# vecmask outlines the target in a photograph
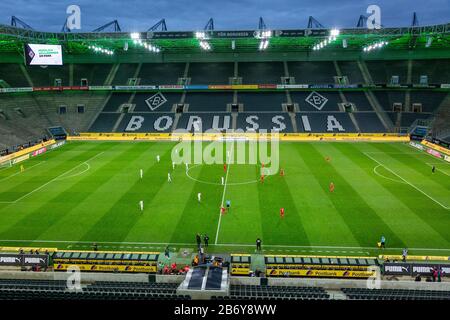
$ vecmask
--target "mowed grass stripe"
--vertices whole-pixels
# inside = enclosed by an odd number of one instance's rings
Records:
[[[327,166],[317,166],[317,160],[325,157],[318,150],[316,144],[312,143],[302,144],[297,146],[298,153],[303,159],[305,163],[309,166],[315,177],[319,182],[324,190],[344,220],[361,246],[365,247],[374,246],[383,234],[388,239],[391,246],[396,246],[403,247],[404,243],[382,219],[377,214],[356,191],[347,179],[340,174],[334,167],[333,161]],[[330,182],[334,183],[336,187],[335,191],[332,193],[328,191]]]
[[[162,160],[164,169],[153,169],[153,174],[162,175],[164,179],[156,193],[149,203],[146,208],[145,218],[138,221],[129,232],[126,238],[126,242],[150,242],[167,243],[172,242],[172,237],[183,213],[183,211],[188,201],[192,200],[193,187],[197,184],[194,179],[198,179],[200,174],[201,166],[189,165],[189,174],[192,179],[186,175],[186,168],[184,163],[176,165],[174,169],[172,167],[172,160],[169,156],[169,158]],[[193,242],[192,233],[189,237],[185,228],[178,236],[184,239],[189,238],[189,242]],[[167,173],[170,172],[172,177],[172,182],[167,182]],[[200,219],[195,214],[189,219]],[[177,144],[173,144],[172,148],[176,148]],[[196,192],[194,199],[197,199]],[[202,212],[196,212],[197,215]]]
[[[444,238],[447,242],[450,242],[450,234],[449,230],[450,222],[450,216],[449,212],[438,205],[433,201],[416,190],[407,184],[394,182],[380,177],[376,178],[395,196],[418,217],[420,217],[424,224],[420,224],[414,227],[408,225],[408,217],[403,223],[408,227],[412,237],[416,236],[415,247],[424,247],[437,248],[448,247],[440,239]],[[423,225],[427,225],[434,229],[441,237],[437,239],[425,231]],[[372,161],[373,166],[378,164],[374,161]]]
[[[104,212],[101,218],[97,220],[87,232],[82,236],[80,240],[85,241],[91,241],[95,240],[102,241],[113,241],[117,242],[124,241],[130,231],[139,219],[145,218],[143,216],[149,212],[145,205],[149,203],[154,196],[159,190],[161,186],[167,178],[167,174],[163,168],[170,159],[170,152],[171,148],[170,144],[164,145],[161,154],[161,163],[155,161],[156,154],[146,149],[142,149],[143,144],[138,143],[135,150],[139,153],[133,157],[138,158],[142,153],[147,158],[150,164],[145,170],[146,184],[143,189],[142,184],[145,182],[138,179],[136,181],[137,170],[128,173],[133,176],[130,178],[134,183],[122,186],[118,185],[114,186],[120,191],[120,198],[111,200],[115,203],[110,209]],[[144,212],[140,212],[139,203],[142,199],[144,202]],[[130,162],[130,154],[125,153],[124,158]],[[153,174],[153,170],[165,173],[162,174]]]
[[[293,200],[301,216],[303,225],[308,238],[311,245],[359,246],[359,244],[352,233],[348,226],[337,211],[327,194],[329,190],[324,190],[321,186],[319,181],[315,178],[310,168],[306,165],[301,157],[299,157],[294,143],[284,143],[280,145],[280,167],[285,169],[285,174],[284,179],[293,196]],[[316,166],[330,165],[323,159],[316,159]]]
[[[89,179],[83,180],[87,187],[82,190],[71,190],[69,195],[73,192],[86,192],[90,194],[81,202],[74,203],[74,205],[68,214],[45,232],[40,235],[40,239],[61,239],[60,230],[69,225],[73,226],[63,235],[64,239],[71,240],[78,240],[102,217],[104,213],[110,210],[118,199],[122,196],[124,191],[136,182],[139,178],[139,169],[146,170],[150,164],[156,161],[151,152],[154,149],[158,149],[159,145],[155,143],[141,142],[136,142],[134,148],[131,148],[133,144],[118,144],[114,149],[117,151],[122,149],[122,154],[112,162],[105,166],[93,166],[94,173]],[[100,176],[105,182],[99,186],[95,184],[91,185],[90,179],[97,177]],[[106,152],[103,159],[108,159]],[[144,178],[146,178],[147,173],[145,171]]]
[[[347,179],[358,192],[383,220],[408,247],[420,247],[428,244],[428,240],[432,238],[436,241],[441,243],[445,247],[447,242],[435,228],[429,225],[418,212],[405,204],[402,200],[403,195],[402,191],[398,194],[398,187],[403,188],[408,187],[407,185],[384,178],[379,176],[374,173],[373,169],[377,164],[369,160],[364,154],[359,151],[362,145],[334,143],[333,148],[338,150],[344,157],[340,157],[339,154],[333,153],[333,162],[337,170],[348,177]],[[388,246],[395,246],[390,240]]]
[[[392,149],[387,146],[388,148],[384,149],[386,153],[382,155],[379,153],[368,153],[367,155],[376,160],[397,175],[413,189],[414,189],[419,197],[427,198],[433,201],[435,206],[436,205],[450,209],[449,187],[444,187],[436,181],[435,175],[432,174],[430,169],[427,175],[418,172],[411,167],[414,165],[414,159],[407,155],[401,155],[401,160],[396,153],[392,153]],[[372,146],[377,150],[383,150],[377,145]],[[410,165],[409,161],[413,162]],[[424,168],[426,165],[424,162]]]
[[[260,214],[261,211],[259,199],[258,182],[240,185],[232,183],[237,183],[253,181],[258,181],[259,177],[255,172],[256,165],[252,165],[231,164],[228,180],[229,183],[226,191],[225,200],[231,200],[231,208],[226,214],[222,216],[218,239],[218,243],[245,243],[250,244],[254,243],[257,237],[263,238],[262,224]],[[218,204],[220,205],[221,198]],[[216,214],[217,217],[219,211]]]
[[[46,163],[28,171],[23,172],[4,183],[0,183],[0,201],[6,201],[11,202],[16,200],[60,175],[93,156],[99,153],[98,148],[92,147],[82,153],[67,153],[55,151],[51,156],[42,158],[41,161],[46,161]],[[30,165],[28,163],[24,163],[25,168]],[[17,170],[21,170],[18,167]]]
[[[407,167],[415,171],[421,177],[418,179],[413,179],[421,181],[426,180],[438,184],[443,188],[448,191],[450,190],[450,177],[445,175],[437,170],[433,175],[432,170],[432,166],[426,163],[436,163],[442,161],[436,158],[433,162],[433,159],[428,157],[426,153],[416,154],[410,153],[400,154],[399,149],[390,144],[382,146],[380,145],[374,145],[378,150],[386,152],[392,158],[403,164],[407,163]],[[440,188],[436,185],[433,189]]]
[[[46,197],[46,201],[39,202],[40,205],[36,207],[10,228],[4,231],[0,235],[0,239],[27,239],[32,240],[36,239],[43,233],[69,213],[77,204],[83,202],[90,194],[89,190],[94,190],[108,181],[111,176],[101,176],[97,175],[92,179],[87,175],[80,179],[67,180],[56,182],[58,186],[52,194],[52,197]],[[123,155],[119,153],[113,158],[108,159],[108,161],[103,160],[102,164],[99,170],[103,167],[116,164],[115,160],[120,159]],[[127,152],[126,148],[123,153]],[[65,227],[70,229],[70,226]]]
[[[181,216],[179,216],[178,221],[174,221],[176,225],[172,232],[171,242],[195,242],[195,234],[199,233],[203,235],[207,233],[212,244],[214,241],[219,216],[218,215],[220,209],[221,199],[223,191],[223,186],[219,185],[210,185],[200,182],[195,182],[183,207]],[[204,165],[200,166],[199,173],[197,177],[198,180],[206,181],[219,182],[221,171],[223,168],[221,164]],[[199,203],[197,199],[197,195],[200,191],[203,200]],[[231,165],[230,170],[233,169]]]
[[[262,183],[258,184],[259,208],[261,222],[263,234],[262,240],[267,244],[275,244],[280,243],[288,245],[295,244],[308,246],[310,243],[302,222],[302,216],[295,204],[291,192],[285,180],[277,174],[269,177]],[[280,208],[285,208],[285,218],[280,217]],[[259,174],[259,168],[256,168],[256,174]]]
[[[54,187],[57,181],[53,181],[43,188],[20,201],[14,203],[2,204],[0,208],[0,233],[8,228],[24,219],[37,208],[47,204],[51,205],[52,196],[56,195],[61,191]],[[59,175],[67,171],[72,169],[79,164],[97,154],[94,150],[87,150],[83,148],[83,151],[78,154],[71,154],[71,160],[70,164],[61,152],[61,157],[57,157],[53,159],[50,166],[57,173],[50,172],[51,175],[38,186],[35,187],[38,188],[47,183]],[[36,189],[27,189],[21,193],[22,196],[31,192]],[[73,164],[75,158],[78,159],[78,164]],[[12,200],[17,200],[17,198]],[[45,213],[45,208],[43,210]]]
[[[32,166],[45,160],[50,160],[56,157],[61,157],[61,155],[67,153],[74,148],[79,148],[81,145],[75,145],[71,143],[66,143],[63,147],[59,147],[59,148],[47,151],[47,152],[37,156],[29,158],[28,160],[13,165],[9,167],[0,168],[0,181],[15,173],[20,172],[20,165],[24,165],[25,169],[26,169]],[[94,147],[86,144],[85,143],[84,148],[90,149]],[[70,157],[70,154],[66,155]]]

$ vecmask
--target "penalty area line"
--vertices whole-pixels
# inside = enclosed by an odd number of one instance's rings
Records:
[[[58,180],[58,179],[71,172],[80,166],[83,165],[89,161],[93,160],[95,158],[104,153],[104,151],[93,156],[87,160],[79,164],[65,172],[61,174],[49,181],[35,189],[26,194],[19,198],[14,201],[10,202],[0,202],[3,203],[16,203],[27,197],[37,191],[38,191],[51,183]]]
[[[448,207],[444,205],[437,200],[432,197],[423,191],[419,188],[409,182],[402,177],[386,166],[381,163],[377,160],[368,154],[369,153],[364,152],[365,155],[372,160],[380,165],[393,174],[412,187],[430,199],[441,206],[442,207],[447,210],[450,210],[450,207]]]

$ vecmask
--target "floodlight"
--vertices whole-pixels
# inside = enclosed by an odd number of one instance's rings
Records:
[[[332,29],[330,33],[330,34],[332,37],[336,37],[340,34],[340,30],[336,29]]]
[[[136,32],[130,34],[131,39],[138,40],[136,39],[140,39],[140,34]]]

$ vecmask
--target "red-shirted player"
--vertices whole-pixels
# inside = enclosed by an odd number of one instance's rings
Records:
[[[220,210],[221,210],[221,214],[224,215],[226,213],[226,209],[222,206]]]
[[[335,186],[333,182],[331,182],[329,186],[329,190],[332,194],[334,192]]]
[[[280,176],[284,176],[285,174],[284,170],[282,167],[280,170]]]
[[[285,209],[284,208],[280,208],[280,218],[284,218],[285,213]]]
[[[263,183],[264,183],[264,174],[261,174],[260,178],[260,182]]]
[[[225,173],[227,170],[227,165],[225,164],[223,165],[224,171]]]

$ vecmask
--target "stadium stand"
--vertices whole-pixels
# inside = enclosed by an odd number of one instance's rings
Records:
[[[282,113],[280,112],[276,113],[272,112],[258,113],[253,113],[247,112],[245,113],[239,113],[237,120],[237,129],[250,132],[258,132],[261,130],[284,132],[293,132],[292,122],[288,113]]]
[[[374,110],[366,96],[367,95],[363,92],[356,91],[354,92],[345,92],[344,94],[347,100],[347,102],[352,103],[354,104],[356,109],[355,111],[374,111]]]
[[[220,297],[220,299],[231,300],[326,300],[330,298],[329,294],[321,287],[305,287],[283,286],[268,286],[246,285],[230,285],[230,296]],[[217,297],[212,297],[213,301],[217,299]]]
[[[342,290],[350,300],[356,300],[422,300],[450,300],[450,291],[417,290],[399,289],[378,289],[356,288],[343,288]]]
[[[233,103],[233,93],[231,92],[205,93],[199,92],[194,92],[190,93],[187,93],[185,99],[185,103],[188,104],[188,112],[227,112],[227,105]]]
[[[115,112],[119,111],[119,107],[123,104],[128,103],[132,95],[131,93],[113,93],[111,95],[102,111],[105,112]]]
[[[370,71],[371,77],[374,83],[391,83],[391,76],[399,76],[399,83],[407,83],[407,60],[386,60],[380,61],[372,60],[374,61],[369,60],[365,62],[368,70]]]
[[[340,111],[338,103],[342,103],[341,99],[338,92],[312,91],[314,92],[291,92],[291,97],[293,102],[298,103],[300,111]]]
[[[364,83],[364,79],[362,74],[358,66],[357,62],[353,61],[338,61],[337,63],[342,75],[343,76],[347,76],[349,84],[362,84]]]
[[[138,77],[141,85],[172,85],[177,83],[179,78],[183,77],[185,65],[184,63],[144,63],[141,67]]]
[[[130,113],[125,115],[122,119],[120,123],[117,127],[117,132],[172,132],[175,118],[175,115],[172,113]],[[110,121],[102,116],[107,114],[101,114],[102,118],[97,121],[101,122],[106,124],[107,122],[110,127],[112,121]],[[118,119],[118,114],[111,114],[117,116],[113,119],[116,123]],[[111,132],[111,128],[110,130],[106,132]]]
[[[374,94],[378,101],[385,111],[393,111],[393,104],[396,103],[400,103],[403,107],[404,109],[405,101],[405,92],[401,91],[374,91]]]
[[[300,132],[322,133],[325,132],[356,132],[356,129],[350,118],[348,114],[344,112],[328,112],[324,113],[314,112],[307,113],[296,113],[297,131]]]
[[[295,83],[299,84],[308,83],[317,84],[334,83],[334,76],[336,76],[336,70],[332,61],[314,62],[304,61],[306,62],[288,62],[289,77],[290,76],[295,78]]]
[[[382,133],[387,131],[376,113],[362,112],[357,112],[352,114],[355,118],[361,130],[361,132],[374,133]]]
[[[90,63],[86,64],[73,64],[73,85],[81,85],[81,79],[87,79],[89,85],[94,86],[103,86],[111,70],[112,66],[111,64],[96,64]]]
[[[269,92],[262,92],[258,93],[250,92],[242,92],[238,94],[238,102],[243,104],[244,111],[248,112],[251,111],[282,111],[282,104],[286,102],[286,94],[282,92],[281,93]]]
[[[424,120],[429,119],[431,115],[430,114],[420,113],[402,112],[400,116],[401,120],[400,125],[402,127],[408,127],[412,125],[416,120]]]
[[[0,280],[0,300],[190,300],[190,296],[176,295],[177,284],[159,283],[110,282],[95,282],[91,284],[82,285],[81,290],[71,289],[67,289],[67,281],[47,280]]]
[[[432,84],[435,83],[448,83],[450,79],[450,60],[442,59],[438,59],[434,60],[413,60],[412,65],[412,83],[419,84],[420,76],[424,75],[428,76],[428,83]]]
[[[118,69],[115,75],[113,82],[114,85],[128,85],[129,83],[128,84],[129,79],[134,77],[138,67],[138,64],[127,63],[124,63],[120,64]]]
[[[232,124],[231,113],[223,113],[219,115],[211,113],[185,113],[180,116],[178,123],[177,129],[182,129],[187,130],[190,132],[201,130],[203,132],[207,130],[213,129],[219,131],[227,130],[232,128]]]
[[[133,112],[152,112],[150,111],[159,112],[171,112],[174,104],[178,104],[181,100],[182,93],[163,92],[149,92],[147,93],[136,93],[133,98],[131,103],[135,105]]]
[[[418,91],[411,91],[411,106],[415,103],[420,103],[422,106],[422,112],[432,113],[437,110],[447,95],[447,92],[438,92]]]
[[[69,84],[69,65],[65,65],[63,66],[30,66],[26,69],[29,75],[34,86],[43,86],[56,85],[55,79],[61,79],[61,85],[68,86]]]
[[[191,84],[229,84],[229,78],[234,76],[234,63],[190,63],[188,76],[191,78]]]
[[[19,64],[5,64],[1,63],[0,66],[0,80],[1,80],[5,81],[8,85],[10,87],[25,87],[30,85],[24,76]]]
[[[118,120],[121,115],[122,114],[116,113],[100,113],[94,122],[89,129],[90,132],[112,132],[114,126]]]
[[[283,64],[282,62],[242,62],[238,64],[239,76],[242,77],[242,84],[258,84],[281,83],[281,79],[284,75]]]

